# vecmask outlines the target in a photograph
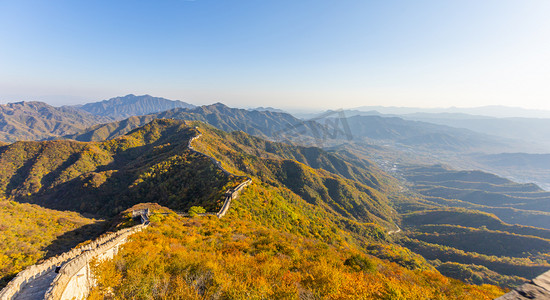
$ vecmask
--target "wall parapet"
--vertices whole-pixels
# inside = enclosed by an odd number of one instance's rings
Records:
[[[46,293],[44,299],[53,300],[64,299],[63,295],[67,286],[72,278],[93,259],[113,248],[125,243],[128,237],[133,234],[142,230],[148,226],[147,224],[140,224],[133,227],[120,230],[114,233],[110,234],[105,238],[103,243],[96,243],[96,247],[84,252],[68,262],[62,267]],[[71,295],[68,299],[72,299]]]
[[[75,267],[80,266],[85,262],[101,253],[101,252],[109,249],[132,234],[142,230],[147,227],[148,219],[146,224],[140,224],[130,228],[123,229],[113,233],[107,233],[87,244],[73,249],[57,256],[47,259],[41,263],[30,266],[17,274],[17,276],[10,281],[5,288],[0,291],[0,300],[5,300],[14,299],[28,284],[54,270],[61,265],[63,265],[46,293],[45,299],[60,299],[58,291],[65,281],[69,281],[64,279],[71,274]]]
[[[196,139],[201,138],[202,134],[196,126],[195,128],[199,133],[199,134],[189,139],[188,148],[193,152],[204,156],[208,158],[223,172],[227,175],[247,179],[241,183],[233,189],[227,192],[223,203],[221,209],[216,213],[211,213],[197,214],[201,216],[210,215],[215,215],[219,218],[222,218],[227,212],[230,206],[232,200],[237,198],[240,192],[243,189],[252,183],[252,179],[250,177],[237,175],[230,172],[223,168],[221,162],[216,159],[212,156],[196,150],[192,145],[192,142]]]

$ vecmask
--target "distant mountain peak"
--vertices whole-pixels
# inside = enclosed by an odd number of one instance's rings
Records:
[[[262,111],[271,112],[286,113],[286,111],[272,107],[268,106],[270,107],[261,107],[251,108],[248,110],[253,111]]]
[[[224,108],[228,107],[228,106],[220,102],[217,102],[215,103],[207,106],[217,107],[221,107]]]
[[[116,97],[98,102],[86,104],[78,107],[80,109],[95,115],[112,117],[118,119],[122,119],[133,116],[145,115],[164,111],[176,108],[192,108],[196,106],[182,101],[150,96],[149,94],[137,96],[133,94],[129,94],[124,96]]]

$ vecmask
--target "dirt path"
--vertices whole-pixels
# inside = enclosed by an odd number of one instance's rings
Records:
[[[401,232],[401,228],[400,230],[399,226],[396,225],[397,229],[397,230],[390,231],[389,230],[388,235],[390,235]]]

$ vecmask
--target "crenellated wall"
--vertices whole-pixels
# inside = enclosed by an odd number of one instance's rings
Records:
[[[111,258],[117,253],[120,246],[127,242],[129,236],[146,228],[149,225],[141,224],[130,228],[124,229],[110,235],[108,240],[105,243],[99,244],[94,248],[84,252],[65,264],[61,269],[44,296],[44,299],[54,300],[63,299],[82,299],[86,297],[94,283],[90,271],[89,264],[91,260],[96,259],[101,260]]]
[[[192,143],[195,139],[197,139],[203,135],[199,132],[197,136],[191,138],[188,143],[188,148],[192,151],[199,154],[207,157],[221,170],[228,176],[233,176],[237,177],[246,178],[246,180],[233,189],[226,192],[226,196],[223,204],[221,208],[218,213],[212,213],[198,214],[201,215],[215,215],[219,218],[223,217],[227,212],[230,206],[232,200],[237,198],[241,190],[252,183],[252,179],[249,177],[236,175],[224,169],[220,161],[217,160],[213,157],[207,154],[200,152],[193,148]],[[198,132],[198,127],[195,127],[197,130]]]
[[[12,279],[2,291],[0,291],[0,299],[2,300],[15,299],[16,296],[27,284],[40,279],[45,276],[54,271],[55,267],[60,265],[73,258],[79,255],[84,251],[86,251],[94,245],[89,244],[82,247],[76,248],[57,256],[50,258],[39,264],[33,265],[18,273],[16,277]]]
[[[241,190],[252,183],[252,179],[248,177],[247,176],[247,180],[240,184],[227,195],[220,211],[215,215],[219,218],[224,217],[227,212],[230,206],[231,202],[231,200],[236,199]]]
[[[77,278],[81,278],[80,272],[88,263],[94,257],[112,256],[117,251],[119,246],[126,242],[128,237],[132,234],[142,230],[147,227],[148,222],[129,228],[123,229],[113,233],[104,234],[90,243],[74,249],[35,265],[28,267],[11,280],[5,288],[0,291],[0,300],[21,299],[71,299],[77,295],[87,295],[87,290],[62,298],[63,293],[68,285]],[[88,283],[90,282],[89,273],[88,270],[85,279]],[[62,266],[58,274],[54,272],[57,266]],[[89,283],[85,287],[90,288]]]

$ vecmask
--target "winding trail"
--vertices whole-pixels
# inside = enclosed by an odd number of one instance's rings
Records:
[[[390,235],[398,233],[402,231],[400,227],[397,225],[396,224],[397,230],[388,231],[388,235]]]
[[[223,204],[219,212],[215,213],[211,213],[199,214],[200,215],[215,215],[219,218],[222,218],[227,212],[230,206],[232,200],[237,198],[240,191],[244,188],[252,183],[252,179],[250,177],[246,176],[237,175],[230,172],[223,168],[222,163],[213,157],[197,150],[192,146],[192,142],[202,136],[202,134],[198,128],[199,127],[195,127],[199,134],[189,139],[188,147],[191,151],[204,156],[208,158],[222,171],[227,175],[236,177],[241,178],[245,178],[245,180],[233,189],[226,192],[225,199]]]

